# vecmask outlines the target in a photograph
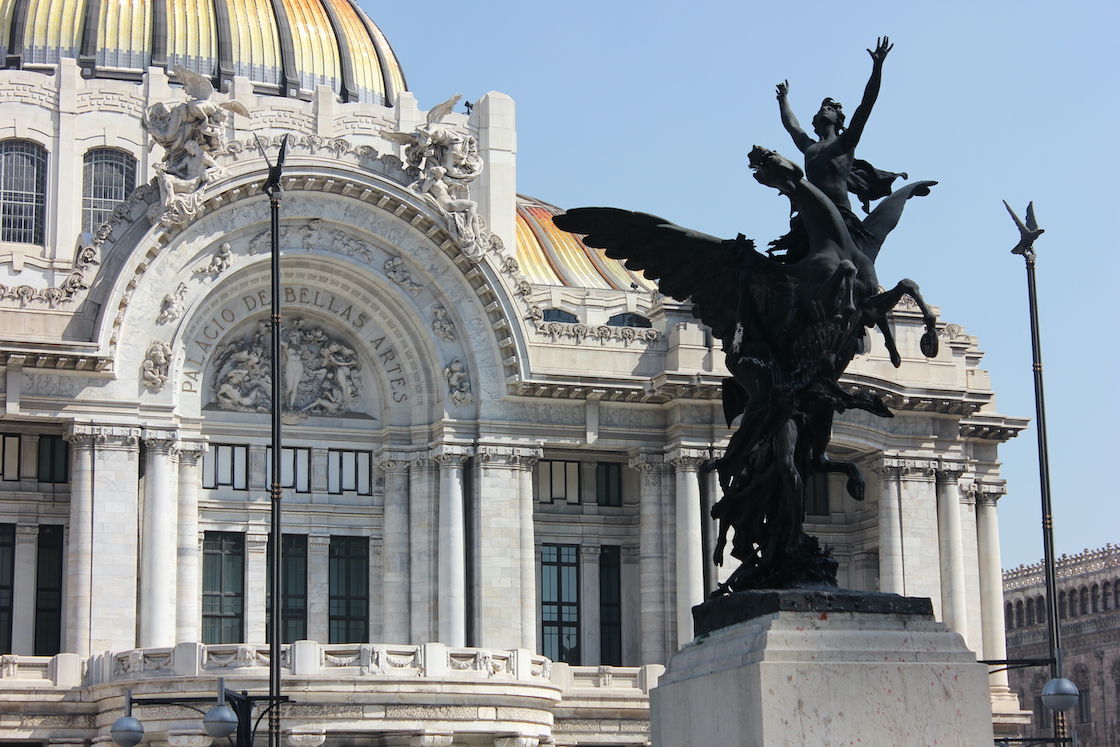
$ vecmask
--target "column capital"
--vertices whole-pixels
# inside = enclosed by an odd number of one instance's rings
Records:
[[[925,476],[933,476],[939,468],[939,460],[913,457],[902,454],[893,454],[885,453],[876,470],[896,470],[900,476],[911,474]]]
[[[959,480],[961,476],[967,472],[967,466],[964,461],[939,460],[936,472],[936,477],[939,482],[955,482]]]
[[[375,456],[375,463],[378,468],[387,473],[407,473],[412,463],[417,461],[417,455],[411,452],[383,451]]]
[[[476,447],[475,452],[479,461],[485,464],[496,466],[506,466],[515,468],[528,469],[532,468],[543,456],[543,450],[539,447],[528,447],[508,445],[499,445],[481,444]]]
[[[142,439],[144,444],[151,452],[170,455],[178,444],[178,431],[171,429],[158,429],[146,427],[142,429]]]
[[[664,454],[648,452],[642,452],[628,460],[628,467],[641,471],[649,471],[657,469],[662,469],[665,465],[665,458]]]
[[[268,535],[267,533],[250,532],[246,534],[246,551],[253,551],[262,552],[267,549]]]
[[[308,534],[308,540],[309,553],[313,549],[326,551],[323,548],[329,548],[330,542],[330,535],[314,534]]]
[[[637,546],[623,546],[621,552],[622,558],[622,562],[627,563],[638,563],[641,558],[641,548]]]
[[[982,506],[995,508],[999,499],[1007,492],[1006,486],[1002,484],[989,484],[977,481],[973,486],[976,502],[978,506]]]
[[[665,456],[667,461],[678,471],[694,471],[698,469],[700,465],[709,460],[709,453],[706,447],[702,448],[676,446],[667,452]]]
[[[430,451],[429,456],[442,467],[447,467],[456,464],[460,465],[474,455],[474,448],[466,444],[439,444]]]
[[[597,562],[601,554],[601,547],[597,545],[580,545],[580,554],[583,559],[588,562]]]
[[[102,425],[90,423],[71,423],[65,436],[66,440],[76,445],[89,443],[98,448],[118,449],[130,451],[137,451],[143,433],[143,428],[121,425]]]
[[[39,525],[18,524],[16,527],[16,541],[17,545],[32,545],[37,543],[39,532]]]
[[[188,439],[182,439],[177,442],[175,449],[181,465],[187,465],[194,466],[208,450],[209,445],[207,437],[199,435],[195,435]]]

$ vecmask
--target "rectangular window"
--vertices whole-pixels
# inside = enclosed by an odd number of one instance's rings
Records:
[[[18,481],[20,477],[20,436],[16,434],[1,434],[0,439],[0,478],[4,481]]]
[[[203,546],[203,588],[202,599],[203,643],[210,644],[238,643],[243,641],[244,568],[245,546],[244,534],[228,532],[205,532]]]
[[[368,641],[369,589],[368,579],[369,543],[365,537],[341,537],[331,536],[329,548],[329,643],[360,643]]]
[[[579,634],[579,586],[578,545],[551,545],[542,545],[542,624],[543,640],[542,653],[552,660],[576,665],[580,665]]]
[[[339,494],[347,492],[353,492],[359,495],[372,495],[372,451],[329,450],[328,455],[328,491],[332,494]]]
[[[1079,693],[1077,708],[1078,724],[1087,724],[1092,722],[1091,705],[1091,687],[1078,685]]]
[[[600,639],[601,657],[600,664],[618,666],[622,665],[621,572],[621,546],[601,546],[599,574],[600,586]]]
[[[805,514],[815,516],[828,516],[830,512],[829,499],[829,475],[822,472],[811,475],[805,483]]]
[[[6,654],[11,652],[13,620],[15,528],[15,524],[0,524],[0,654]]]
[[[203,488],[214,488],[227,486],[237,490],[246,490],[248,486],[248,445],[215,444],[204,454],[202,462],[203,478]]]
[[[60,435],[45,435],[40,437],[38,444],[38,481],[42,483],[68,483],[69,444]]]
[[[294,489],[298,493],[310,493],[310,448],[281,447],[281,487]],[[266,485],[271,489],[272,477],[272,451],[270,446],[266,451]]]
[[[580,503],[580,467],[579,462],[570,461],[542,460],[538,466],[538,499],[542,502],[550,503],[559,500],[575,504]]]
[[[596,468],[596,483],[597,503],[602,506],[611,506],[618,507],[622,505],[622,465],[618,463],[597,463]]]
[[[281,611],[281,642],[286,644],[307,638],[307,535],[293,534],[283,534],[283,554],[281,560],[282,571],[281,582],[282,588]],[[271,627],[270,623],[271,577],[271,554],[272,548],[270,535],[269,540],[266,582],[266,642],[270,642]]]
[[[34,635],[34,656],[53,656],[61,651],[62,593],[63,587],[63,527],[55,525],[39,526],[37,554],[36,593]]]

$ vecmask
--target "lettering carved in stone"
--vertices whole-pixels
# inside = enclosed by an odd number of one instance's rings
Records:
[[[355,351],[319,327],[309,327],[298,317],[284,327],[281,334],[282,406],[285,418],[297,420],[310,415],[334,415],[353,411],[362,398],[361,364]],[[270,369],[271,331],[269,321],[261,320],[254,331],[222,344],[215,353],[215,366],[211,384],[217,406],[222,409],[265,413],[271,409],[272,374]]]

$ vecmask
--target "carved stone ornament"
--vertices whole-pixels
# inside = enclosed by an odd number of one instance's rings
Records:
[[[303,319],[297,318],[284,327],[281,334],[282,408],[285,419],[295,422],[310,415],[336,415],[353,411],[362,398],[361,364],[355,351],[320,327],[308,327]],[[253,331],[222,343],[216,350],[211,386],[216,405],[221,409],[249,412],[271,412],[271,329],[268,321],[261,319]]]
[[[434,317],[432,324],[432,329],[436,336],[445,341],[450,342],[455,341],[455,326],[449,314],[444,306],[437,303],[431,307]]]
[[[399,256],[392,257],[385,262],[383,268],[386,275],[391,281],[414,294],[420,292],[424,287],[412,280],[410,272],[406,268],[403,260]]]
[[[444,374],[447,380],[449,391],[448,398],[456,407],[468,404],[473,401],[470,381],[466,366],[461,359],[457,358],[450,362],[444,370]]]
[[[315,218],[302,225],[282,225],[279,232],[279,243],[281,247],[301,248],[305,251],[318,250],[359,257],[368,263],[372,263],[374,258],[373,253],[367,243],[339,229],[323,228],[322,219]],[[270,252],[271,230],[266,230],[257,234],[249,241],[248,254],[252,255]]]
[[[381,130],[381,136],[395,143],[406,146],[405,161],[418,170],[422,177],[408,186],[440,212],[448,221],[452,233],[468,258],[477,261],[487,247],[491,245],[490,234],[477,210],[477,203],[470,199],[469,184],[483,171],[483,162],[479,154],[476,137],[457,132],[441,122],[453,109],[461,97],[457,94],[428,112],[425,124],[418,126],[412,133]]]
[[[227,110],[249,117],[249,111],[239,102],[211,102],[215,90],[210,80],[179,65],[174,70],[190,100],[168,109],[163,102],[157,102],[146,111],[142,123],[154,141],[162,146],[165,152],[163,160],[154,167],[157,173],[155,181],[160,191],[160,202],[149,210],[149,218],[154,225],[171,226],[183,225],[197,217],[202,209],[201,191],[204,185],[223,172],[213,157],[225,148],[224,132]]]
[[[208,276],[215,279],[231,266],[233,257],[231,245],[227,242],[223,242],[215,252],[207,265],[198,267],[195,271],[196,274]]]
[[[170,364],[173,356],[172,348],[167,342],[160,340],[153,340],[149,347],[145,358],[142,364],[142,381],[145,387],[154,392],[160,391],[168,381]]]
[[[157,318],[157,324],[163,324],[175,321],[180,318],[185,310],[185,298],[188,288],[185,283],[180,282],[174,291],[164,296],[161,307],[161,310]]]

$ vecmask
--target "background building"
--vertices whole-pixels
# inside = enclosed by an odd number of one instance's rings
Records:
[[[677,561],[708,554],[713,483],[698,467],[727,442],[719,398],[723,356],[686,306],[658,296],[654,285],[551,226],[556,207],[516,194],[516,113],[509,97],[488,92],[465,113],[455,101],[421,110],[384,36],[349,0],[36,4],[5,2],[0,80],[0,466],[0,693],[0,741],[93,743],[122,712],[124,693],[210,693],[219,674],[239,689],[264,689],[268,526],[268,198],[261,193],[267,163],[289,136],[279,240],[283,251],[285,574],[282,606],[291,744],[640,745],[648,739],[647,693],[668,655],[692,638],[690,611],[718,581],[717,571]],[[854,412],[836,419],[832,451],[862,465],[869,497],[858,504],[832,478],[814,483],[807,528],[835,549],[843,586],[931,597],[937,614],[985,658],[1004,658],[996,501],[1005,492],[996,449],[1027,422],[998,414],[976,340],[955,323],[940,324],[941,354],[929,361],[920,354],[921,315],[903,304],[893,316],[903,365],[894,370],[878,337],[849,370],[844,383],[879,392],[898,415],[889,421]],[[197,715],[163,707],[139,712],[150,733],[179,747],[199,744]],[[1006,727],[1019,717],[1004,674],[991,679],[996,721]]]
[[[1057,561],[1058,604],[1064,664],[1063,674],[1076,684],[1081,694],[1079,705],[1067,712],[1067,723],[1077,730],[1080,744],[1090,747],[1114,747],[1120,744],[1120,573],[1120,547],[1110,544],[1098,550],[1087,550],[1075,556],[1062,555]],[[1044,567],[1039,563],[1008,570],[1003,574],[1008,657],[1024,659],[1049,657]],[[1049,671],[1040,667],[1012,671],[1010,678],[1012,689],[1019,694],[1023,706],[1033,711],[1031,722],[1025,732],[1027,736],[1052,736],[1052,718],[1041,702],[1041,691],[1049,677]]]

